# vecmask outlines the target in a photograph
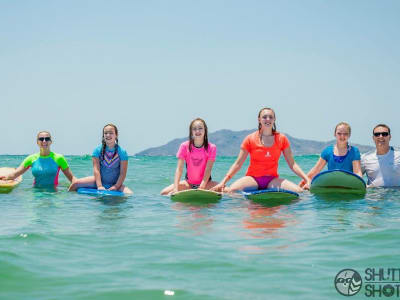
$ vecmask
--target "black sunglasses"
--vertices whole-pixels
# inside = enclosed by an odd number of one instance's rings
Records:
[[[38,140],[42,142],[44,141],[48,141],[46,142],[51,141],[51,137],[39,137]]]
[[[383,137],[387,137],[389,134],[389,132],[375,132],[372,134],[376,137],[379,137],[381,134]]]

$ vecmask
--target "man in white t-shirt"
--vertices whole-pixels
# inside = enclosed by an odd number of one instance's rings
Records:
[[[361,158],[361,165],[363,174],[366,173],[368,180],[368,187],[385,187],[400,186],[400,151],[393,148],[389,144],[391,138],[390,129],[386,124],[378,124],[373,130],[373,139],[376,146],[376,150],[363,154]]]

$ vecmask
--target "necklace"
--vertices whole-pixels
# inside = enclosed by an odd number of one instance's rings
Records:
[[[266,147],[270,147],[274,143],[273,136],[275,135],[271,134],[273,135],[261,135],[260,140],[261,144],[265,146]]]

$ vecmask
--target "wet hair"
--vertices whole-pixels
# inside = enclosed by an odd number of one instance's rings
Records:
[[[341,122],[337,124],[334,131],[334,135],[336,135],[337,128],[342,125],[344,125],[346,128],[347,126],[347,128],[349,132],[349,137],[351,134],[351,128],[349,124],[345,122]]]
[[[37,139],[38,139],[40,134],[43,133],[47,133],[50,137],[51,139],[51,135],[49,131],[43,130],[41,131],[39,131],[37,135]]]
[[[375,129],[379,127],[383,127],[388,129],[389,136],[390,134],[390,130],[389,126],[388,126],[385,124],[379,124],[375,126],[372,133],[374,134]]]
[[[102,162],[104,159],[105,151],[106,147],[106,143],[104,137],[104,131],[106,127],[110,126],[114,128],[115,133],[117,137],[116,138],[116,148],[112,158],[116,157],[115,156],[118,152],[118,146],[119,148],[118,141],[118,130],[116,126],[116,125],[109,123],[103,127],[102,134],[102,148],[101,152],[100,159]]]
[[[275,119],[276,117],[275,112],[272,108],[266,107],[265,107],[261,109],[258,114],[258,118],[262,117],[261,116],[261,113],[265,110],[269,110],[273,112],[274,116]],[[276,129],[276,125],[275,120],[272,128],[272,133],[275,134],[277,130]],[[258,126],[258,130],[260,131],[262,127],[261,123],[259,121]]]
[[[203,145],[206,151],[208,151],[208,128],[205,121],[204,120],[200,118],[196,118],[190,123],[189,130],[189,149],[190,153],[194,144],[194,139],[192,135],[192,130],[193,124],[197,121],[199,121],[203,123],[205,133],[204,134],[204,138]]]

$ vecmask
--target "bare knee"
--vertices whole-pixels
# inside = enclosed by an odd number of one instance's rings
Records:
[[[68,191],[76,191],[77,189],[77,184],[75,183],[73,183],[69,186]]]
[[[298,186],[294,186],[289,189],[292,190],[294,192],[299,193],[303,192],[303,189]]]
[[[123,185],[121,191],[125,194],[132,195],[133,193],[133,191],[127,187]]]
[[[232,193],[236,192],[240,190],[238,187],[234,187],[230,186],[231,187],[224,187],[223,192],[226,193]]]
[[[165,188],[160,192],[160,195],[168,195],[169,193],[172,189],[171,190],[170,186],[169,186]]]

